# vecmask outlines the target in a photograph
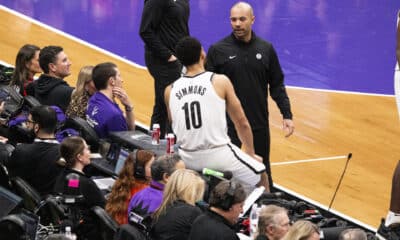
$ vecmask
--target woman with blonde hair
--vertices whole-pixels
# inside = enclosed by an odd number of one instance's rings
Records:
[[[93,66],[85,66],[81,68],[79,73],[77,82],[76,87],[72,93],[71,97],[71,101],[66,111],[66,117],[79,117],[86,120],[86,111],[89,99],[96,91],[92,78],[92,74]]]
[[[160,206],[154,214],[154,224],[151,233],[152,239],[165,240],[174,240],[187,239],[193,222],[201,214],[201,210],[195,206],[195,202],[202,200],[205,188],[204,180],[195,171],[186,169],[177,169],[170,177],[164,189],[163,200]]]
[[[284,237],[283,240],[319,240],[320,238],[319,228],[316,225],[309,221],[303,220],[299,220],[294,223]]]
[[[131,153],[127,158],[120,172],[118,177],[113,186],[110,194],[109,194],[105,209],[110,215],[114,220],[120,224],[127,224],[128,222],[127,213],[129,202],[133,195],[148,186],[151,178],[151,171],[150,167],[154,159],[154,155],[152,152],[144,150],[138,150]]]

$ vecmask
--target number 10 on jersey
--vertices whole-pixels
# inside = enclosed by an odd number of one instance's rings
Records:
[[[194,101],[189,103],[187,102],[185,103],[182,108],[185,114],[186,125],[186,129],[189,130],[192,128],[197,129],[201,127],[202,125],[202,121],[200,104],[199,101]]]

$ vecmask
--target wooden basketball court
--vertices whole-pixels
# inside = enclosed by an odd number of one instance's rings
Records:
[[[329,205],[344,167],[348,152],[353,155],[342,183],[331,208],[374,227],[378,226],[381,217],[385,216],[389,203],[392,173],[399,158],[400,126],[394,97],[296,88],[288,88],[288,93],[291,100],[296,128],[294,135],[286,139],[281,129],[281,116],[273,101],[270,101],[271,135],[272,140],[271,155],[273,178],[277,184],[318,202],[323,205]],[[0,60],[10,64],[14,64],[16,53],[23,44],[30,43],[41,47],[52,44],[62,46],[72,62],[72,75],[66,79],[71,85],[75,85],[77,73],[81,67],[107,61],[115,62],[121,71],[124,85],[133,101],[136,119],[144,124],[149,125],[153,102],[153,81],[147,70],[112,54],[27,19],[9,12],[0,6]]]

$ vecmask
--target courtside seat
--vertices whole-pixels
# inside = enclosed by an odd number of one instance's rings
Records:
[[[63,129],[71,128],[79,132],[80,136],[85,139],[85,140],[90,147],[91,151],[93,152],[97,152],[99,148],[99,138],[97,134],[93,128],[83,119],[79,117],[73,117],[71,118],[67,118],[63,126]]]
[[[91,212],[93,213],[93,219],[97,226],[97,228],[101,237],[101,239],[106,240],[108,240],[113,239],[118,227],[118,223],[115,222],[108,214],[104,209],[98,206],[96,206],[91,208]]]

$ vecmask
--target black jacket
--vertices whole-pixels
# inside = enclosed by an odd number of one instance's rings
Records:
[[[42,196],[51,193],[57,177],[63,169],[56,163],[60,159],[59,144],[44,142],[35,142],[31,144],[21,144],[17,145],[11,156],[7,166],[11,175],[20,177],[23,179],[38,191]]]
[[[88,178],[85,174],[70,168],[66,168],[58,177],[54,186],[54,191],[55,193],[71,195],[83,195],[85,199],[85,204],[89,209],[94,206],[99,206],[104,208],[105,204],[105,199],[102,193],[92,179]],[[71,173],[76,173],[79,177],[79,185],[76,192],[69,192],[68,181],[66,178],[66,176]]]
[[[189,0],[145,0],[140,28],[140,35],[144,42],[146,47],[146,52],[147,52],[163,61],[167,62],[168,58],[175,52],[175,44],[182,38],[189,35],[189,31],[188,22],[190,13],[189,6]]]
[[[237,236],[233,226],[222,216],[213,211],[209,210],[208,211],[199,216],[194,222],[191,229],[190,234],[188,239],[191,240],[239,240],[239,237]]]
[[[67,82],[61,79],[52,77],[48,75],[42,74],[39,79],[30,84],[27,90],[27,94],[34,96],[41,104],[50,106],[55,105],[61,108],[65,112],[70,102],[73,88],[69,86]]]
[[[291,119],[292,116],[289,99],[287,95],[284,83],[284,76],[275,50],[271,43],[258,38],[253,31],[251,40],[247,43],[237,40],[233,34],[228,36],[211,46],[208,52],[206,69],[210,71],[228,76],[233,84],[236,93],[243,107],[245,113],[253,130],[264,128],[268,125],[268,87],[272,98],[277,104],[282,114],[285,119]],[[228,122],[229,126],[233,126],[231,122]]]
[[[152,239],[163,240],[187,240],[193,221],[201,214],[201,210],[194,206],[188,204],[182,201],[178,200],[170,206],[168,206],[164,214],[160,215],[157,221],[151,230],[150,234]]]

